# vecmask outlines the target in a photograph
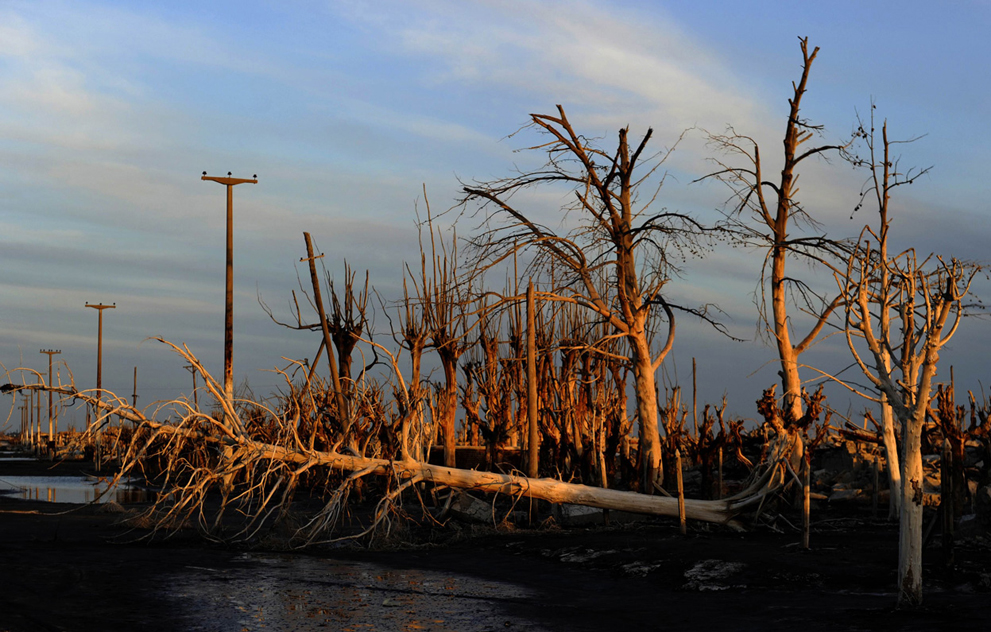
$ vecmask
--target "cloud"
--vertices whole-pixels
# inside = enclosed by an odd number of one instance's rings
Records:
[[[492,93],[509,90],[537,108],[560,102],[580,113],[586,122],[599,127],[615,128],[628,123],[651,124],[674,134],[695,124],[720,127],[730,120],[750,129],[762,123],[762,109],[721,60],[659,11],[646,12],[587,2],[510,2],[488,3],[421,2],[392,4],[376,13],[336,6],[345,16],[384,32],[383,47],[398,47],[397,53],[416,56],[426,63],[425,79],[441,85],[460,84]]]

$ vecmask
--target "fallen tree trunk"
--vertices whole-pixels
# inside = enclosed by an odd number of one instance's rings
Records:
[[[536,478],[439,466],[413,460],[387,460],[330,452],[299,450],[253,440],[231,428],[229,432],[218,435],[150,420],[132,406],[114,406],[72,388],[6,384],[0,388],[5,393],[22,390],[47,390],[84,401],[103,410],[105,415],[116,415],[159,434],[174,434],[209,444],[222,445],[221,455],[238,455],[242,459],[277,462],[303,469],[321,466],[348,472],[360,472],[364,475],[394,476],[401,480],[415,479],[461,489],[543,500],[554,503],[568,503],[633,513],[679,517],[678,499],[570,483],[548,478]],[[758,501],[773,489],[767,489],[768,476],[750,486],[749,492],[720,500],[685,499],[686,518],[720,524],[727,524],[746,507]],[[129,470],[131,464],[125,464],[123,470]],[[133,458],[136,453],[132,450],[128,455]]]
[[[678,499],[562,482],[554,479],[518,476],[453,468],[412,461],[393,461],[330,453],[302,453],[275,446],[256,444],[251,446],[260,450],[259,458],[297,464],[303,466],[319,465],[353,472],[364,471],[374,475],[396,475],[402,480],[414,478],[456,488],[545,500],[554,503],[568,503],[634,513],[678,517]],[[685,499],[686,518],[717,523],[728,523],[746,504],[739,501],[710,501]]]

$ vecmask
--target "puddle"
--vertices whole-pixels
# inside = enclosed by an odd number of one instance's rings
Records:
[[[516,585],[455,574],[409,569],[386,568],[367,563],[275,554],[244,554],[236,558],[245,568],[220,570],[201,567],[188,567],[188,572],[162,578],[161,585],[167,587],[164,597],[174,603],[174,609],[185,630],[342,630],[400,630],[468,632],[499,629],[544,630],[532,621],[508,614],[512,605],[529,603],[533,597],[531,591]]]
[[[7,497],[29,500],[38,500],[50,502],[85,503],[92,502],[99,493],[107,489],[107,483],[83,477],[49,476],[0,476],[0,493]],[[104,503],[112,500],[122,504],[149,501],[149,493],[144,489],[126,486],[119,486],[100,498],[99,502]]]

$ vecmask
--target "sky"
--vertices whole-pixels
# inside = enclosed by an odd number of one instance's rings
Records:
[[[713,169],[704,131],[735,130],[758,139],[771,166],[780,150],[791,84],[800,74],[799,36],[820,47],[802,112],[824,128],[823,141],[842,141],[873,102],[895,138],[922,138],[901,148],[903,164],[933,169],[895,200],[895,245],[981,261],[991,238],[988,56],[982,44],[991,24],[988,2],[498,2],[434,1],[42,2],[0,1],[0,363],[47,371],[47,358],[38,349],[61,349],[59,374],[80,388],[95,387],[97,315],[86,303],[116,303],[104,313],[103,385],[130,397],[135,366],[140,406],[190,393],[191,379],[182,359],[149,336],[187,345],[217,378],[222,374],[225,200],[223,187],[200,180],[200,173],[258,176],[259,183],[234,188],[235,378],[265,396],[282,383],[272,369],[314,354],[320,334],[287,330],[271,322],[259,298],[286,320],[305,251],[302,232],[310,232],[330,274],[341,280],[345,262],[369,278],[386,305],[398,295],[405,262],[418,259],[416,220],[425,189],[435,214],[456,204],[461,181],[490,180],[540,163],[538,155],[522,151],[535,136],[513,135],[533,113],[551,113],[561,103],[578,129],[607,143],[626,125],[635,139],[653,127],[656,148],[669,147],[688,129],[671,161],[660,204],[713,222],[729,193],[717,183],[695,181]],[[684,319],[664,376],[689,385],[692,357],[699,361],[699,402],[716,402],[726,393],[732,413],[751,418],[761,390],[776,380],[773,349],[757,339],[756,286],[761,254],[723,248],[687,265],[670,287],[675,299],[718,303],[729,331],[747,342],[733,342]],[[802,179],[802,199],[833,237],[855,236],[868,218],[850,215],[865,175],[836,159],[809,165]],[[970,318],[942,356],[964,388],[980,389],[991,322]],[[806,355],[807,362],[835,373],[850,363],[849,351],[834,337]],[[554,223],[561,195],[554,191],[527,199],[534,214]],[[841,413],[861,411],[864,403],[830,389]],[[375,331],[387,340],[389,324],[377,306]],[[476,226],[463,219],[458,235],[470,235]]]

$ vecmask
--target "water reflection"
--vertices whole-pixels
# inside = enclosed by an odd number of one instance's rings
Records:
[[[411,569],[393,569],[362,562],[348,562],[303,556],[267,554],[244,554],[237,559],[245,565],[243,569],[215,569],[189,566],[186,573],[167,578],[162,584],[169,587],[166,596],[181,613],[183,630],[328,630],[474,631],[498,629],[542,630],[532,622],[507,613],[507,606],[530,601],[531,591],[520,586],[463,575]]]
[[[89,503],[102,493],[98,502],[102,503],[112,501],[123,504],[148,501],[148,492],[143,489],[126,485],[122,485],[105,493],[108,488],[108,482],[84,477],[50,476],[0,476],[0,493],[8,497],[29,500],[39,500],[51,502],[80,503]]]

